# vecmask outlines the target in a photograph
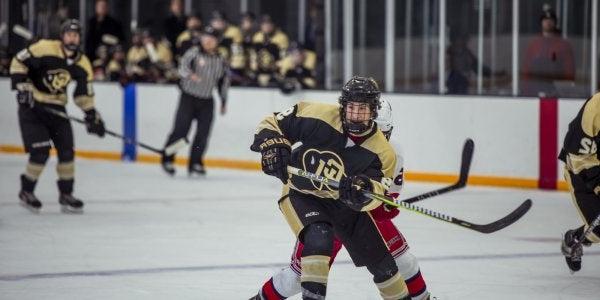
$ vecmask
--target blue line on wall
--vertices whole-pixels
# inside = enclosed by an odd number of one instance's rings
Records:
[[[134,83],[126,85],[124,89],[123,110],[123,133],[125,138],[123,146],[122,159],[126,161],[136,161],[137,152],[136,145],[131,142],[125,142],[128,141],[136,141],[136,87]]]

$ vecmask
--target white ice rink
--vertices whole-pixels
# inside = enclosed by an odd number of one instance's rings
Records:
[[[134,164],[78,159],[76,169],[76,194],[86,202],[84,215],[66,215],[59,212],[55,182],[55,157],[47,166],[38,185],[37,194],[44,204],[41,214],[35,215],[17,205],[18,176],[25,167],[26,156],[2,154],[0,158],[0,299],[246,299],[253,295],[271,274],[287,264],[293,244],[293,237],[275,203],[280,190],[277,180],[257,172],[210,169],[207,178],[199,180],[188,179],[181,168],[177,178],[167,178],[156,165]],[[394,221],[407,237],[413,253],[420,259],[421,269],[432,294],[440,299],[600,299],[600,247],[584,248],[583,271],[570,276],[559,250],[560,236],[568,229],[579,225],[580,221],[567,193],[471,187],[464,190],[426,200],[419,205],[475,222],[486,223],[503,216],[527,198],[533,199],[533,208],[520,221],[502,231],[485,235],[404,211]],[[342,251],[330,274],[327,299],[380,299],[366,269],[357,269],[350,262],[346,252]],[[439,186],[407,182],[403,198],[433,189]]]

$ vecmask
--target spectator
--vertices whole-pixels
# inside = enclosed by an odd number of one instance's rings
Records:
[[[106,79],[105,69],[108,63],[109,59],[109,49],[106,45],[102,44],[96,48],[96,59],[92,63],[92,67],[94,76],[94,80],[101,81],[107,80]]]
[[[48,23],[48,37],[51,39],[60,39],[61,25],[69,18],[68,7],[66,6],[60,6],[57,10],[55,14],[51,17]]]
[[[159,82],[174,81],[176,75],[173,64],[173,57],[166,41],[159,41],[147,30],[141,30],[133,34],[132,42],[132,46],[129,50],[127,56],[127,65],[128,75],[133,81],[152,82]]]
[[[198,34],[201,30],[202,24],[202,20],[200,14],[196,13],[187,17],[186,22],[186,30],[181,33],[177,38],[176,43],[176,53],[179,59],[194,43],[199,44],[199,34]]]
[[[281,78],[280,83],[280,88],[283,93],[290,93],[297,89],[311,89],[316,87],[315,73],[316,57],[316,53],[305,48],[299,43],[293,42],[288,49],[288,55],[281,60],[279,64],[279,70]]]
[[[447,93],[450,94],[469,94],[469,90],[470,82],[477,72],[478,62],[477,58],[468,47],[468,35],[457,34],[451,37],[451,44],[446,51],[446,59],[449,71],[448,77],[446,81]],[[491,71],[487,66],[483,66],[482,75],[488,77],[492,75]]]
[[[176,44],[177,38],[186,28],[186,18],[183,12],[183,6],[181,0],[171,0],[169,8],[170,8],[170,12],[169,16],[165,19],[163,23],[164,27],[164,34],[166,38],[169,42],[171,46],[172,53],[176,53]]]
[[[142,37],[142,33],[139,29],[132,34],[132,44],[127,53],[126,60],[126,71],[129,78],[133,81],[145,81],[146,75],[147,77],[146,70],[147,62],[149,61],[147,52],[144,46]]]
[[[542,30],[541,35],[534,38],[527,47],[523,62],[523,94],[527,96],[557,96],[557,92],[554,85],[555,81],[573,81],[575,77],[574,57],[572,48],[568,41],[564,40],[560,35],[560,31],[557,27],[557,18],[555,14],[551,9],[547,8],[543,12],[540,18]]]
[[[244,62],[244,82],[241,83],[241,85],[248,85],[255,80],[255,76],[250,67],[250,58],[253,51],[253,45],[252,39],[257,30],[256,26],[255,15],[251,12],[246,12],[242,14],[240,23],[240,27],[243,41],[242,42]]]
[[[124,39],[123,29],[120,23],[115,19],[109,15],[109,5],[108,0],[96,0],[95,7],[95,16],[88,20],[87,29],[85,48],[86,54],[93,62],[96,58],[96,53],[97,49],[102,43],[103,38],[113,40],[116,38],[118,43],[121,43]]]
[[[253,41],[255,50],[251,58],[252,60],[251,64],[252,70],[256,72],[257,76],[256,80],[259,86],[276,86],[277,84],[276,76],[277,70],[277,62],[281,59],[287,48],[289,43],[287,35],[277,28],[269,15],[263,15],[261,19],[260,30],[253,37]]]
[[[121,45],[115,45],[111,50],[110,56],[111,56],[110,60],[107,65],[106,70],[106,76],[108,80],[113,81],[118,81],[124,87],[128,82],[128,78],[126,70],[126,66],[125,53]]]
[[[241,85],[244,81],[244,73],[245,59],[242,46],[243,38],[241,31],[237,26],[230,24],[223,12],[217,11],[213,11],[210,26],[216,30],[221,37],[219,45],[219,53],[225,58],[229,65],[232,85]]]

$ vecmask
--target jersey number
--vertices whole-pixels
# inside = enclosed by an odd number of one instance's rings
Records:
[[[319,164],[316,171],[316,174],[336,181],[340,181],[343,175],[343,166],[333,159],[328,159],[327,163],[323,159],[319,159]]]
[[[283,120],[284,118],[288,116],[294,112],[294,106],[293,106],[281,112],[276,115],[276,119],[279,121]]]

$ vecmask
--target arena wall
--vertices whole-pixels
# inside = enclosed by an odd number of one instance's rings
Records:
[[[459,166],[461,147],[467,136],[475,141],[475,153],[472,165],[470,183],[500,186],[539,187],[540,171],[540,134],[542,127],[556,125],[556,149],[549,149],[558,152],[569,122],[576,114],[584,99],[561,99],[557,101],[558,114],[541,120],[541,99],[532,98],[383,94],[392,104],[395,123],[395,137],[401,140],[408,180],[447,182],[454,180]],[[301,100],[337,102],[338,91],[310,91],[284,95],[275,89],[241,88],[231,88],[227,114],[222,116],[216,112],[207,158],[207,166],[259,170],[259,155],[249,150],[256,125],[268,113],[284,109]],[[159,147],[163,146],[172,124],[179,93],[176,87],[171,85],[139,84],[135,88],[137,97],[126,101],[135,101],[134,119],[137,137],[140,141]],[[0,137],[0,151],[22,153],[20,133],[18,128],[17,105],[7,79],[0,79],[0,96],[4,103],[0,119],[0,126],[4,129]],[[110,83],[95,83],[97,107],[104,119],[107,128],[123,133],[125,115],[123,90],[119,85]],[[120,159],[125,148],[120,140],[110,137],[102,139],[87,134],[83,125],[73,124],[78,155],[91,158]],[[158,162],[157,156],[143,149],[137,148],[137,160],[143,162]],[[556,166],[556,181],[562,180],[561,166],[557,160],[548,162]],[[84,117],[78,108],[70,102],[68,109],[71,114]],[[178,163],[184,164],[188,149],[182,149]],[[558,188],[564,189],[564,182],[559,182]],[[194,138],[192,130],[188,138]]]

